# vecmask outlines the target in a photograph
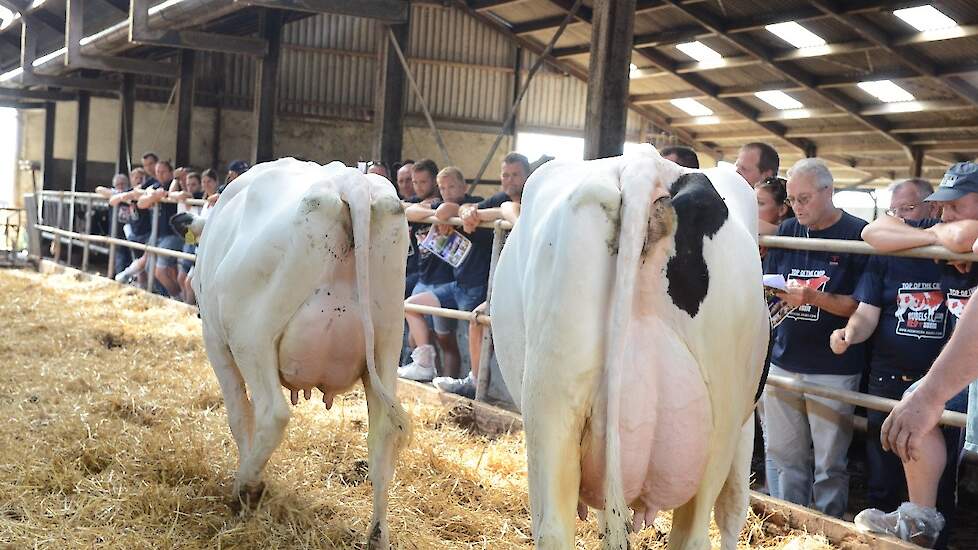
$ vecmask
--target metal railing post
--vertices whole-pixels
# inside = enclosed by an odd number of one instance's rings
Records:
[[[86,202],[85,221],[85,225],[84,232],[86,236],[91,235],[93,212],[93,197],[88,197]],[[86,239],[83,244],[83,250],[81,266],[81,271],[86,272],[88,268],[90,249],[90,240]]]
[[[491,378],[490,365],[490,357],[493,352],[493,343],[491,326],[485,325],[483,329],[482,343],[479,360],[479,370],[476,391],[476,401],[486,401]],[[500,255],[504,240],[504,233],[501,224],[502,220],[497,220],[494,224],[492,249],[490,263],[486,299],[486,311],[488,315],[492,289],[492,285],[495,269]]]
[[[154,293],[155,277],[156,254],[147,252],[149,255],[146,265],[147,275],[147,285],[146,290],[151,293]],[[159,203],[153,205],[152,214],[152,227],[150,236],[147,244],[154,247],[157,245],[158,233],[158,221],[160,213]]]
[[[116,245],[114,241],[110,241],[108,249],[108,265],[106,269],[106,276],[109,278],[113,278],[116,274],[114,269],[116,250]],[[111,215],[109,234],[110,237],[116,237],[118,226],[118,214],[119,206],[118,204],[110,208],[110,217]]]
[[[28,246],[28,256],[38,258],[41,256],[40,245],[40,232],[37,228],[39,221],[38,217],[39,209],[37,206],[37,201],[43,201],[43,197],[35,194],[28,194],[24,196],[24,203],[27,214]]]
[[[61,191],[58,196],[57,219],[57,227],[60,229],[64,229],[63,225],[64,203],[64,191]],[[53,235],[53,253],[55,263],[60,263],[61,241],[61,236],[57,235]]]
[[[67,230],[71,232],[75,232],[74,224],[76,200],[77,200],[74,190],[73,192],[69,192],[70,200],[70,204]],[[67,236],[68,240],[66,260],[65,264],[72,267],[73,255],[73,246],[74,240],[71,236]]]

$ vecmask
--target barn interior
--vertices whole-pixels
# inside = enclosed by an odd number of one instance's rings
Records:
[[[863,0],[841,4],[801,1],[779,2],[777,9],[753,0],[641,0],[617,3],[606,32],[598,32],[594,3],[560,0],[382,1],[240,1],[6,0],[0,39],[0,96],[3,106],[18,109],[14,138],[16,189],[7,190],[9,203],[34,188],[90,190],[149,149],[181,165],[223,168],[233,159],[257,161],[288,155],[324,162],[385,161],[426,157],[459,166],[468,179],[496,180],[492,168],[506,151],[521,147],[549,151],[538,143],[563,144],[590,157],[612,155],[631,143],[682,144],[696,148],[703,165],[732,160],[741,144],[764,140],[779,149],[783,168],[808,155],[830,161],[838,189],[871,191],[913,175],[937,180],[951,163],[974,158],[978,145],[978,68],[972,55],[978,45],[978,7],[973,2],[950,0],[934,3]],[[412,77],[405,73],[389,37],[397,39]],[[512,121],[507,116],[519,96]]]

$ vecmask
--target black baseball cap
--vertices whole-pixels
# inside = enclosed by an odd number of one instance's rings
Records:
[[[957,200],[969,193],[978,193],[978,164],[971,162],[961,162],[952,166],[944,175],[937,190],[923,200],[930,202],[944,202]]]
[[[236,160],[231,162],[228,166],[228,171],[232,171],[238,173],[239,175],[245,172],[249,169],[247,162],[240,160]]]

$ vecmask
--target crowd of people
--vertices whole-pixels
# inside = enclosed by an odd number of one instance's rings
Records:
[[[169,219],[179,212],[188,212],[205,217],[225,186],[248,169],[248,164],[239,160],[229,163],[224,185],[220,184],[217,172],[209,168],[199,172],[190,167],[173,167],[169,161],[161,160],[153,151],[142,155],[142,166],[133,169],[128,177],[124,174],[115,174],[111,187],[98,187],[95,192],[106,197],[110,206],[116,207],[116,233],[114,237],[145,245],[149,244],[154,232],[153,209],[158,206],[155,228],[155,246],[176,252],[195,253],[197,245],[189,244],[185,236],[175,234]],[[192,260],[157,254],[153,271],[154,279],[154,292],[191,304],[196,302],[188,275],[193,267]],[[144,287],[147,283],[150,255],[127,247],[116,247],[113,269],[116,281],[123,283],[135,282]],[[189,205],[191,199],[206,200],[204,206]]]
[[[962,373],[957,357],[943,358],[956,346],[975,346],[973,340],[947,345],[978,282],[978,271],[968,263],[848,253],[761,248],[765,274],[781,274],[788,283],[778,297],[794,310],[773,330],[769,371],[771,375],[908,402],[966,412],[968,394],[959,390],[971,374],[944,375],[936,382],[924,377],[941,360]],[[883,252],[934,244],[959,253],[978,249],[978,165],[968,162],[951,166],[936,191],[928,180],[912,179],[892,184],[888,213],[869,223],[834,206],[834,178],[822,159],[808,158],[796,162],[781,179],[779,154],[769,144],[754,142],[742,146],[733,167],[756,192],[759,234],[822,239],[862,240]],[[440,168],[430,159],[404,161],[393,166],[370,162],[366,170],[391,181],[404,205],[411,240],[405,270],[405,303],[466,311],[485,310],[493,232],[479,223],[501,219],[516,224],[524,185],[532,170],[528,158],[514,151],[501,161],[499,191],[487,198],[473,195],[460,168]],[[891,417],[874,410],[867,411],[867,497],[871,507],[854,518],[862,528],[894,534],[923,545],[940,547],[946,542],[956,498],[957,465],[965,442],[961,430],[936,427],[936,418],[921,419],[921,409],[901,404]],[[768,386],[758,406],[766,459],[762,480],[768,494],[842,518],[848,508],[848,457],[856,412],[853,404]],[[114,178],[112,188],[99,188],[118,209],[118,237],[145,244],[153,231],[151,209],[159,203],[156,246],[193,253],[195,247],[173,232],[167,220],[178,211],[190,209],[203,216],[222,190],[215,171],[173,167],[147,152],[142,167]],[[463,374],[455,320],[406,312],[406,344],[410,356],[398,370],[399,376],[472,398],[475,394],[482,340],[481,325],[468,323],[469,373]],[[192,262],[159,256],[154,267],[159,292],[193,303],[193,293],[187,278]],[[120,247],[115,258],[118,281],[145,280],[148,257]],[[689,168],[699,168],[696,152],[683,146],[663,148],[662,157]],[[239,160],[230,164],[226,183],[247,170],[247,164]],[[184,202],[190,198],[208,198],[202,213]],[[430,219],[461,218],[461,226],[429,223]]]

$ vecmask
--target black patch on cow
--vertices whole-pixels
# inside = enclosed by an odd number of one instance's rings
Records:
[[[709,271],[703,255],[703,240],[716,234],[728,217],[728,210],[723,200],[707,176],[701,173],[689,173],[680,177],[671,187],[672,204],[677,216],[677,229],[675,235],[675,256],[670,259],[667,265],[668,293],[676,306],[695,318],[709,288]]]
[[[760,380],[753,402],[757,403],[761,397],[768,377],[774,340],[774,335],[773,328],[769,328],[769,341],[765,358],[762,370],[762,374]]]

